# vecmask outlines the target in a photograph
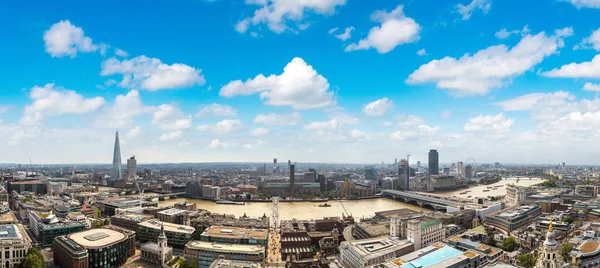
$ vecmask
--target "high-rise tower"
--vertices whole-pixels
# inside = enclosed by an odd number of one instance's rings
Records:
[[[119,137],[118,130],[116,133],[114,149],[113,160],[113,166],[111,172],[111,179],[114,180],[121,180],[123,175],[122,174],[122,165],[120,147]]]
[[[439,175],[439,155],[436,149],[431,149],[428,156],[429,174],[432,175]]]

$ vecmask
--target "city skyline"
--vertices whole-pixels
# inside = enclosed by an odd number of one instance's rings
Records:
[[[109,1],[97,6],[12,2],[0,3],[0,22],[9,26],[4,35],[12,42],[0,42],[0,50],[5,51],[6,73],[0,96],[0,163],[27,163],[30,157],[34,164],[109,163],[115,151],[114,129],[121,131],[119,152],[126,156],[134,155],[140,163],[268,162],[274,157],[312,163],[389,163],[410,155],[410,166],[418,162],[427,163],[429,149],[438,149],[440,164],[476,159],[483,163],[510,163],[598,165],[595,155],[600,148],[593,141],[600,137],[600,81],[600,25],[592,23],[600,6],[580,1],[532,2],[485,0],[453,0],[441,5],[433,0],[372,3],[352,0],[332,0],[284,5],[278,0],[259,1],[189,0],[176,2],[128,3]]]

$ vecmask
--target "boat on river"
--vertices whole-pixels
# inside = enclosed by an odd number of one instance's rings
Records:
[[[215,202],[217,203],[215,204],[219,204],[234,205],[245,205],[245,202],[240,202],[225,200],[220,200]]]
[[[322,203],[324,204],[319,204],[318,207],[331,207],[331,205],[327,203]]]

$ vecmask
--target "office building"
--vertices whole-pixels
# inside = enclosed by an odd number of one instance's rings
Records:
[[[27,192],[31,192],[39,195],[43,195],[48,194],[48,184],[36,180],[34,181],[11,181],[7,182],[7,191],[12,194],[13,191],[16,191],[18,193]]]
[[[117,130],[115,137],[115,140],[113,156],[113,165],[111,171],[111,179],[114,180],[121,180],[123,177],[121,157],[119,135]]]
[[[510,184],[506,185],[506,190],[505,201],[508,207],[509,206],[519,206],[525,203],[526,197],[527,192],[528,192],[526,187],[518,186]]]
[[[134,155],[127,160],[127,174],[128,178],[133,179],[134,179],[137,174],[137,161]]]
[[[168,247],[167,238],[162,227],[156,243],[150,242],[141,245],[141,258],[144,260],[157,265],[162,268],[163,267],[167,267],[167,263],[172,259],[173,255],[173,249],[170,247]]]
[[[378,181],[379,176],[377,171],[374,166],[369,166],[365,167],[365,180],[370,181]]]
[[[157,216],[158,220],[165,222],[177,224],[188,225],[189,227],[190,223],[190,219],[189,214],[188,216],[189,211],[176,208],[172,208],[170,209],[169,209],[157,212]]]
[[[302,180],[299,182],[309,183],[313,183],[317,182],[317,175],[316,170],[312,169],[308,172],[305,172],[302,177]]]
[[[414,251],[414,247],[412,243],[407,240],[402,240],[395,238],[386,237],[349,241],[343,241],[340,246],[340,259],[342,266],[350,268],[359,268],[370,267],[407,254]]]
[[[218,186],[207,185],[203,185],[202,188],[202,197],[206,198],[215,199],[219,199],[221,194],[220,187]]]
[[[481,263],[482,255],[474,251],[468,251],[464,252],[442,243],[437,243],[433,245],[413,252],[387,262],[382,267],[397,268],[439,268],[437,267],[449,268],[482,267]]]
[[[408,221],[406,229],[407,239],[414,244],[414,249],[417,250],[428,246],[440,241],[444,239],[446,234],[445,229],[440,219],[418,218],[420,219],[412,219]]]
[[[419,161],[417,161],[417,169],[419,170],[421,167],[421,162]]]
[[[138,235],[137,233],[138,240],[145,242],[148,241],[154,241],[160,234],[163,227],[165,234],[168,239],[168,244],[175,248],[183,248],[188,241],[192,240],[192,235],[196,229],[193,227],[188,226],[162,222],[155,220],[149,220],[138,223]]]
[[[410,170],[408,161],[405,159],[401,159],[398,163],[398,187],[403,190],[408,190],[409,188]]]
[[[439,175],[439,155],[436,149],[431,149],[428,155],[429,174],[432,175]]]
[[[138,224],[141,222],[153,219],[154,217],[149,215],[135,214],[125,213],[127,214],[121,214],[115,215],[111,217],[111,224],[120,227],[137,232],[138,232]]]
[[[205,230],[200,236],[201,241],[222,243],[227,244],[239,244],[258,245],[262,246],[266,248],[268,241],[268,230],[264,229],[251,229],[239,227],[211,226]]]
[[[202,197],[203,185],[198,181],[191,181],[186,183],[185,192],[187,197]]]
[[[261,263],[260,262],[240,261],[227,260],[223,259],[217,259],[219,260],[215,260],[211,265],[210,268],[261,268],[263,267]]]
[[[124,210],[132,208],[142,208],[142,202],[140,199],[132,198],[124,198],[116,200],[107,202],[100,201],[95,204],[102,210],[102,215],[110,217],[116,215],[118,210]]]
[[[197,206],[196,203],[188,202],[179,202],[174,205],[174,208],[191,211],[195,211],[197,210]]]
[[[382,179],[381,188],[383,190],[389,189],[392,190],[397,190],[398,188],[398,179],[390,177],[385,177]]]
[[[467,165],[465,168],[465,177],[466,179],[470,179],[474,178],[473,175],[473,169],[472,165]]]
[[[201,241],[194,241],[196,240],[188,242],[185,246],[184,255],[186,260],[198,260],[198,268],[209,268],[216,259],[223,259],[235,261],[254,262],[262,263],[265,258],[265,248],[258,245],[225,244]]]
[[[458,161],[456,166],[457,168],[457,173],[458,177],[463,178],[464,178],[464,162],[460,161]]]
[[[56,237],[52,246],[54,258],[54,263],[63,268],[93,268],[120,267],[126,262],[128,258],[135,255],[135,232],[127,230],[115,228],[99,228]]]
[[[42,213],[35,211],[30,211],[28,215],[30,229],[39,242],[42,247],[48,247],[52,245],[55,237],[70,234],[76,232],[82,231],[86,229],[85,223],[79,222],[60,222],[54,214],[50,213]]]
[[[28,250],[31,248],[31,240],[21,224],[11,224],[7,225],[0,225],[0,245],[4,253],[0,255],[0,266],[7,268],[14,268],[19,266],[24,260]]]
[[[443,175],[447,175],[446,176],[450,174],[450,168],[446,167],[444,167],[443,170]]]
[[[582,243],[571,252],[569,263],[574,267],[596,267],[600,262],[600,241],[590,240],[584,240],[584,242]]]
[[[290,194],[291,183],[285,182],[280,183],[268,183],[264,186],[263,191],[265,194],[274,195],[286,195]],[[321,193],[321,187],[320,183],[294,183],[294,194],[308,194],[317,195]]]
[[[536,205],[522,205],[520,206],[514,207],[499,211],[495,213],[489,215],[485,218],[486,224],[493,226],[502,230],[507,233],[509,233],[516,229],[530,224],[536,220],[542,213],[541,208]]]

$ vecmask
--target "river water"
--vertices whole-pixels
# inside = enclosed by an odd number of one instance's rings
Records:
[[[420,211],[425,210],[419,207],[411,205],[385,198],[377,198],[377,199],[329,201],[330,207],[317,207],[321,203],[313,202],[279,202],[279,219],[284,220],[289,220],[294,218],[304,220],[317,219],[335,216],[341,217],[344,212],[344,208],[357,219],[365,218],[369,218],[375,215],[375,212],[405,208]],[[163,201],[159,201],[159,206],[171,206],[178,202],[189,202],[196,203],[198,209],[205,209],[213,213],[232,214],[237,216],[241,216],[245,214],[248,216],[261,216],[265,214],[271,218],[274,205],[270,202],[248,202],[244,205],[231,205],[217,204],[213,201],[183,198],[177,198]],[[462,195],[460,193],[468,189],[463,189],[446,192],[437,192],[434,194],[467,198],[467,196],[472,196],[470,198],[506,195],[506,187],[499,187],[494,190],[486,188],[500,185],[513,184],[521,186],[530,186],[544,181],[538,178],[523,178],[517,183],[515,178],[508,178],[493,184],[476,186],[469,188],[470,193]],[[110,189],[107,187],[100,187],[100,191]],[[485,193],[484,190],[490,190]]]

